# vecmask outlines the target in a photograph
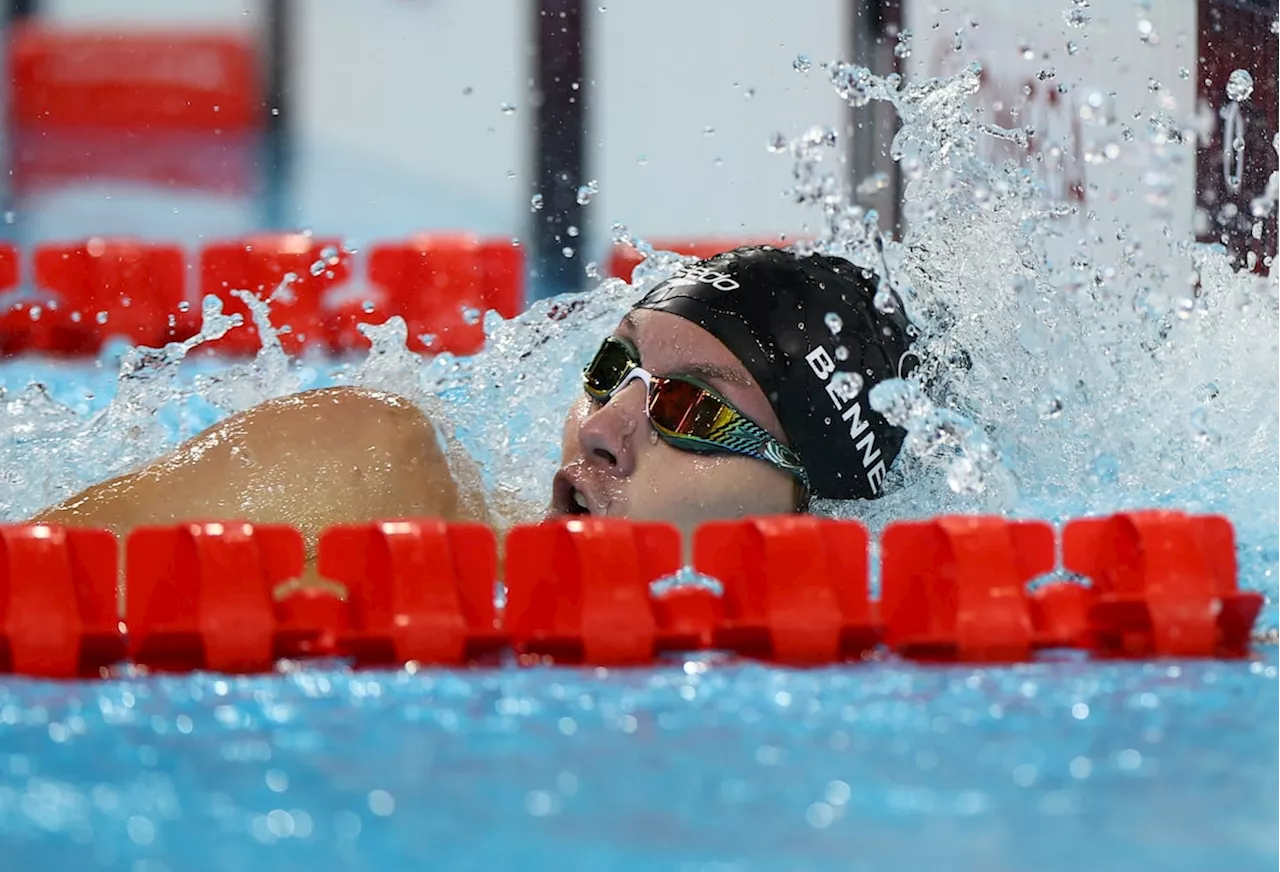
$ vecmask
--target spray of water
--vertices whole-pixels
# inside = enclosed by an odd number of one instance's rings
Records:
[[[876,275],[879,306],[893,305],[893,288],[919,330],[920,366],[910,379],[877,386],[870,402],[910,434],[890,492],[878,502],[819,503],[822,513],[863,519],[874,529],[895,518],[974,510],[1056,518],[1149,504],[1228,513],[1238,524],[1242,577],[1274,597],[1276,587],[1278,446],[1277,417],[1280,305],[1274,282],[1236,267],[1222,248],[1176,239],[1166,231],[1167,173],[1147,173],[1152,221],[1138,228],[1104,229],[1075,203],[1054,201],[1034,174],[1035,131],[984,123],[969,100],[981,84],[976,65],[951,76],[910,84],[849,64],[825,65],[835,91],[856,108],[877,100],[893,105],[902,123],[890,150],[903,171],[905,231],[899,240],[882,233],[880,217],[858,203],[883,182],[865,179],[850,191],[836,163],[837,132],[819,127],[769,145],[793,160],[789,197],[815,210],[817,233],[796,249],[845,256]],[[617,225],[614,236],[647,256],[629,284],[610,278],[587,294],[540,301],[512,321],[485,315],[486,348],[471,359],[443,354],[425,361],[406,349],[402,319],[361,328],[373,345],[365,361],[328,373],[328,380],[395,391],[413,399],[436,421],[458,476],[482,484],[500,526],[527,520],[541,512],[558,456],[563,415],[580,390],[575,374],[634,300],[688,259],[652,248]],[[91,418],[55,401],[32,384],[0,406],[0,517],[19,518],[93,481],[136,466],[168,449],[180,433],[165,411],[203,402],[225,414],[314,383],[317,374],[284,353],[270,324],[268,303],[243,294],[264,344],[255,361],[182,382],[179,367],[190,349],[234,326],[211,300],[200,336],[162,349],[132,349],[121,363],[115,398]],[[1153,113],[1141,138],[1127,127],[1121,142],[1142,139],[1158,170],[1191,158],[1194,138],[1164,112]],[[981,147],[993,140],[1017,146],[1024,158],[992,163]],[[1257,220],[1275,220],[1274,202],[1254,204]]]

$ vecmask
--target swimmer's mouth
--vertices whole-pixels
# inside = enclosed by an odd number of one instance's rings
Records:
[[[560,516],[589,515],[593,514],[587,494],[576,485],[569,474],[562,470],[556,475],[553,485],[553,494],[551,510],[548,514],[553,517]]]

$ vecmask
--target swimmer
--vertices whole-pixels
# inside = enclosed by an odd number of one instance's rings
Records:
[[[589,514],[674,523],[687,538],[705,520],[805,511],[813,498],[870,499],[879,496],[905,435],[868,406],[868,392],[880,381],[906,375],[914,360],[908,323],[898,300],[884,312],[873,305],[874,281],[847,261],[821,256],[802,257],[766,246],[730,251],[682,268],[639,301],[601,345],[581,377],[584,391],[567,416],[562,437],[562,464],[553,481],[546,517]],[[33,518],[38,522],[103,527],[123,536],[132,527],[194,519],[290,524],[302,530],[310,559],[324,527],[400,516],[491,522],[491,513],[474,477],[453,474],[467,459],[446,457],[430,420],[411,402],[393,394],[333,387],[276,399],[226,419],[139,470],[92,487]]]

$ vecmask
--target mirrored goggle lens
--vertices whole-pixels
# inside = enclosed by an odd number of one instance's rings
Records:
[[[595,357],[584,373],[584,382],[588,391],[601,396],[607,395],[617,388],[634,364],[623,343],[612,340],[605,340]]]
[[[664,379],[656,382],[650,396],[649,413],[651,421],[660,428],[671,433],[702,439],[710,439],[731,413],[725,404],[698,386],[680,379]]]

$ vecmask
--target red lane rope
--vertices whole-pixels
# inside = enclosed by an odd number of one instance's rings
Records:
[[[880,539],[882,596],[869,597],[867,532],[859,523],[792,515],[707,523],[694,534],[694,567],[722,583],[723,596],[703,586],[651,587],[681,567],[681,538],[672,525],[599,518],[568,519],[514,528],[505,541],[505,609],[494,607],[500,568],[496,537],[486,526],[408,518],[334,527],[322,534],[315,577],[305,574],[302,534],[290,527],[221,521],[136,529],[125,540],[125,620],[117,614],[118,542],[106,531],[35,525],[0,526],[0,671],[55,677],[95,676],[126,660],[154,670],[267,671],[280,658],[347,657],[358,666],[484,663],[508,649],[523,663],[644,664],[667,652],[715,649],[789,665],[816,665],[862,660],[881,648],[920,661],[1019,663],[1048,648],[1075,648],[1099,657],[1244,657],[1263,596],[1237,590],[1234,535],[1226,518],[1165,511],[1139,511],[1067,522],[1060,537],[1065,569],[1089,578],[1091,586],[1056,580],[1030,590],[1027,582],[1054,571],[1055,533],[1048,523],[957,516],[889,525]]]

